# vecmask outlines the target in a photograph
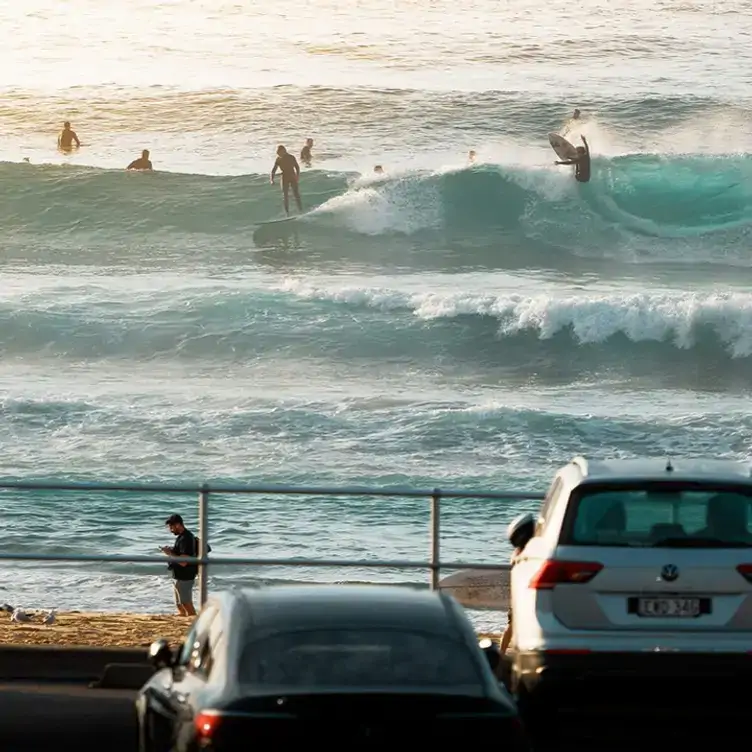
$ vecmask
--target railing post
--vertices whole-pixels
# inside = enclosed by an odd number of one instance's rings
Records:
[[[439,585],[440,565],[440,503],[441,493],[439,489],[434,489],[430,503],[430,534],[431,538],[430,545],[430,586],[432,590],[437,590]]]
[[[208,548],[208,503],[209,491],[208,486],[203,485],[199,493],[198,505],[199,509],[199,549],[198,553],[199,557],[203,559],[207,556]],[[204,564],[200,564],[198,573],[199,585],[199,603],[200,607],[204,606],[206,602],[208,593],[208,567]]]

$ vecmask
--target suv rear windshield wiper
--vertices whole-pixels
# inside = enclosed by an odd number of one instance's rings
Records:
[[[652,543],[652,547],[685,548],[745,548],[752,547],[752,543],[736,540],[725,540],[717,538],[707,537],[700,537],[679,536],[675,537],[668,537],[660,539]]]

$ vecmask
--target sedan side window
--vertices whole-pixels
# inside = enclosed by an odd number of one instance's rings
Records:
[[[197,620],[195,620],[187,635],[185,636],[177,663],[181,666],[186,666],[188,665],[193,648],[196,641],[197,629]]]
[[[206,607],[197,620],[196,632],[191,651],[188,664],[188,670],[197,673],[208,673],[211,660],[211,654],[209,638],[213,623],[217,621],[219,616],[218,609],[211,605]]]
[[[208,630],[213,619],[217,612],[216,606],[212,604],[205,607],[194,621],[192,626],[185,639],[183,645],[178,661],[179,665],[190,667],[194,660],[195,651],[199,648],[202,641],[208,634]]]

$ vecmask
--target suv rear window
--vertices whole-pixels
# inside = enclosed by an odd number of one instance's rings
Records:
[[[697,487],[647,487],[583,488],[579,497],[569,508],[561,539],[561,544],[602,546],[687,547],[737,547],[752,546],[752,522],[750,489]]]
[[[468,645],[428,634],[398,631],[317,630],[313,631],[299,631],[276,635],[249,643],[242,654],[238,677],[242,683],[296,687],[347,686],[352,687],[427,686],[480,685],[480,678],[474,658]]]

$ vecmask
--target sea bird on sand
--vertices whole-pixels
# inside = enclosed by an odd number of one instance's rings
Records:
[[[31,621],[31,617],[25,612],[21,608],[16,608],[12,613],[11,617],[11,621],[17,623],[22,623]]]

